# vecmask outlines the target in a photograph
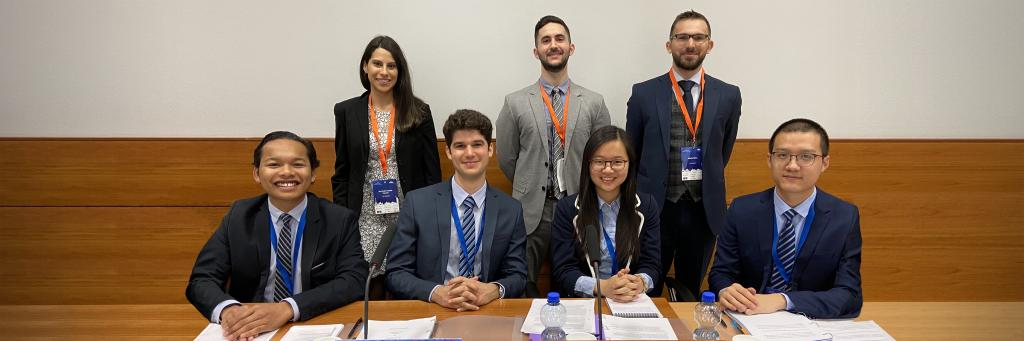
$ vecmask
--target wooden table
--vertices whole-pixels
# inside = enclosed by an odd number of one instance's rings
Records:
[[[24,305],[0,306],[0,339],[9,340],[191,340],[209,323],[189,304],[171,304],[167,305]],[[867,302],[858,320],[873,320],[898,340],[1024,340],[1024,302]],[[478,312],[456,313],[425,302],[411,301],[385,301],[372,303],[372,319],[389,320],[408,319],[437,315],[439,319],[463,316],[493,315],[498,316],[524,316],[529,306],[529,300],[514,299],[495,302]],[[349,327],[362,313],[361,302],[327,313],[302,324],[344,323]],[[656,297],[655,302],[666,316],[679,316],[692,327],[693,303],[668,303]],[[730,331],[724,329],[722,334],[728,336]]]
[[[1024,340],[1024,302],[866,302],[857,321],[873,320],[897,340]],[[677,315],[694,327],[693,316],[694,302],[669,303]],[[731,327],[726,330],[720,330],[725,338],[735,335],[736,331]]]

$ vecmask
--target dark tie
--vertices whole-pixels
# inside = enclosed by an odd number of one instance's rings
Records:
[[[462,256],[459,265],[459,275],[465,277],[472,277],[474,274],[474,265],[471,258],[476,254],[475,223],[473,210],[476,205],[475,201],[472,196],[468,196],[460,206],[462,230],[464,235],[467,246],[466,251]]]
[[[779,258],[786,272],[791,278],[796,256],[796,239],[794,217],[798,214],[793,208],[783,213],[783,227],[779,234],[779,238],[776,251]],[[783,292],[790,290],[785,282],[777,266],[771,277],[771,287]]]
[[[561,189],[557,187],[557,175],[555,174],[556,168],[554,162],[564,157],[564,147],[555,127],[556,122],[552,122],[549,135],[549,153],[550,157],[549,170],[549,186],[556,198],[561,198],[562,194]],[[559,91],[557,88],[553,88],[551,94],[552,107],[554,111],[557,124],[561,124],[563,117],[564,103]],[[567,127],[562,127],[566,129]]]
[[[285,213],[278,219],[281,226],[277,246],[277,266],[275,274],[274,287],[274,301],[276,302],[291,296],[293,292],[289,289],[290,283],[285,282],[293,278],[293,272],[292,251],[293,247],[292,240],[292,225],[293,219],[289,214]]]
[[[679,82],[680,85],[684,93],[683,97],[684,103],[691,120],[695,119],[695,109],[693,105],[693,98],[691,90],[696,83],[692,81],[688,80],[684,80]]]

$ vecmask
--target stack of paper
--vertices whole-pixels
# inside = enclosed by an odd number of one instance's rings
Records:
[[[624,318],[611,315],[603,315],[603,319],[604,335],[606,340],[673,340],[677,339],[674,331],[668,319],[664,318]]]
[[[640,294],[637,299],[631,302],[622,303],[613,301],[610,297],[605,299],[613,315],[618,317],[633,318],[659,318],[663,316],[658,309],[650,297],[645,294]]]
[[[224,341],[228,340],[223,336],[223,330],[220,324],[210,323],[193,341]],[[255,341],[268,341],[276,334],[277,330],[275,330],[270,332],[262,334],[255,338]]]
[[[837,321],[831,321],[817,320],[813,322],[824,332],[831,335],[834,341],[896,341],[889,334],[873,321],[851,321],[847,320]]]
[[[747,315],[730,312],[726,313],[747,330],[750,335],[756,336],[764,341],[785,340],[821,340],[844,341],[895,341],[892,337],[873,321],[831,320],[811,320],[802,315],[782,311],[774,313],[755,315]]]
[[[566,308],[567,314],[567,318],[563,330],[567,333],[579,332],[584,333],[596,334],[594,306],[595,301],[591,299],[585,300],[563,300],[559,303]],[[544,327],[540,319],[540,311],[543,306],[547,304],[546,299],[534,299],[527,315],[521,329],[521,333],[538,334],[543,332]]]
[[[429,339],[433,333],[436,322],[436,315],[432,317],[401,321],[382,321],[370,320],[366,323],[369,330],[369,339]],[[360,330],[359,335],[363,332]]]
[[[331,324],[329,325],[296,325],[289,328],[286,334],[281,339],[281,341],[311,341],[327,337],[336,337],[344,328],[344,324]]]

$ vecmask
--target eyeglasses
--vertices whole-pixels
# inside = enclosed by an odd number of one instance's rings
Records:
[[[683,33],[679,34],[675,34],[670,36],[670,38],[678,41],[685,42],[691,39],[693,39],[695,43],[703,43],[709,40],[710,36],[706,34],[688,34]]]
[[[611,160],[607,161],[594,159],[590,163],[592,170],[603,170],[607,167],[611,167],[611,169],[616,170],[622,170],[628,164],[628,160]]]
[[[795,157],[797,165],[804,167],[812,165],[818,157],[824,157],[821,155],[810,153],[806,153],[792,154],[788,152],[771,152],[771,158],[774,163],[780,165],[785,165],[789,163],[791,159]]]

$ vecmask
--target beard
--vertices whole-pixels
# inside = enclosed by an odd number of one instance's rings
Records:
[[[700,68],[707,54],[699,54],[697,59],[692,62],[688,62],[683,54],[678,54],[673,53],[673,61],[675,65],[681,69],[685,70],[690,71],[696,70]]]
[[[561,63],[555,64],[549,63],[546,58],[540,58],[541,65],[546,71],[554,73],[562,71],[566,67],[569,60],[569,56],[563,52],[563,58]]]

